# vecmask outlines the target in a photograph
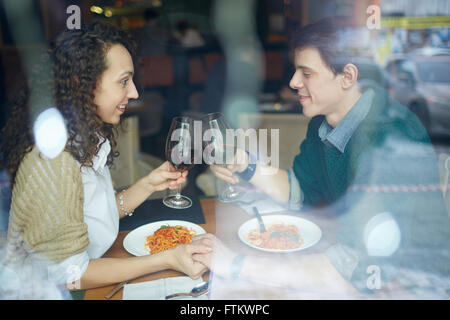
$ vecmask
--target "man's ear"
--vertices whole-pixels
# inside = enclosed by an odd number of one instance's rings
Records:
[[[343,90],[344,89],[348,89],[350,88],[357,83],[358,75],[358,69],[354,64],[348,63],[350,64],[345,65],[341,74],[342,78],[341,82]]]

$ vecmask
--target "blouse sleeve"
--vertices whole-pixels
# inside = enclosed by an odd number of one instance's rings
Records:
[[[57,157],[53,159],[45,159],[35,148],[24,157],[17,173],[12,195],[10,226],[8,233],[8,239],[15,237],[20,246],[24,247],[27,253],[38,254],[54,263],[58,263],[70,257],[86,250],[89,244],[87,229],[83,215],[83,186],[79,166],[69,153],[63,152]]]

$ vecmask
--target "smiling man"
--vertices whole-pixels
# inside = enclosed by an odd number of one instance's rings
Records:
[[[376,85],[361,86],[358,81],[358,65],[337,48],[342,46],[337,27],[331,19],[326,19],[300,29],[294,38],[293,49],[295,72],[290,82],[291,88],[297,91],[304,115],[311,118],[305,140],[301,144],[299,152],[289,170],[279,170],[274,175],[264,175],[264,164],[247,160],[241,165],[227,168],[211,167],[216,176],[231,183],[236,183],[240,179],[246,180],[279,202],[288,204],[290,209],[326,210],[337,217],[336,241],[322,254],[312,255],[293,264],[291,272],[283,271],[287,278],[280,284],[324,291],[344,291],[345,282],[362,293],[373,293],[394,279],[419,297],[439,297],[448,295],[450,284],[450,267],[448,263],[450,256],[450,226],[440,190],[436,156],[425,129],[413,113],[389,97],[386,90]],[[248,258],[239,262],[242,272],[260,280],[269,278],[270,266]],[[376,270],[380,281],[370,284],[371,270]],[[258,278],[256,269],[263,264],[264,270]],[[330,275],[337,286],[323,279]],[[434,281],[442,286],[439,290],[430,283]],[[300,275],[296,281],[292,276],[294,271]],[[230,259],[221,266],[233,265]],[[280,273],[275,266],[273,272]]]
[[[308,143],[302,145],[301,154],[295,159],[293,168],[286,170],[278,170],[276,174],[266,176],[263,172],[275,172],[267,170],[262,163],[255,164],[249,163],[249,159],[240,165],[229,170],[213,166],[213,171],[218,177],[231,183],[236,183],[241,179],[249,181],[279,202],[288,203],[293,209],[302,205],[305,192],[309,193],[302,184],[303,178],[299,167],[313,176],[313,170],[323,171],[323,168],[312,168],[311,165],[320,163],[317,158],[310,163],[306,163],[312,152],[308,151],[314,143],[319,149],[322,145],[328,145],[332,144],[343,153],[347,142],[367,113],[374,95],[374,90],[367,90],[364,96],[358,84],[358,68],[349,60],[345,61],[336,49],[340,42],[336,29],[331,20],[327,19],[300,29],[294,38],[293,47],[295,72],[291,79],[289,84],[292,89],[296,90],[305,116],[313,119],[308,129]],[[319,199],[305,203],[316,205]],[[320,139],[318,144],[314,140],[313,136]]]
[[[295,66],[296,70],[290,82],[290,87],[298,91],[299,101],[302,104],[304,116],[311,118],[319,115],[324,115],[327,121],[331,126],[336,127],[339,123],[355,104],[362,95],[356,82],[358,75],[358,69],[354,64],[348,63],[338,75],[334,73],[322,58],[319,50],[311,45],[304,47],[295,50]]]

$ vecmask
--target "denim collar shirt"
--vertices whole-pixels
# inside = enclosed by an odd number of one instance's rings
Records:
[[[328,146],[334,147],[342,153],[344,153],[346,145],[357,128],[369,112],[375,93],[371,88],[363,93],[356,103],[344,117],[335,128],[329,125],[325,118],[318,130],[319,138]]]

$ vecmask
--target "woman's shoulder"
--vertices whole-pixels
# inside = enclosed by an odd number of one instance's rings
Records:
[[[25,155],[23,160],[22,161],[22,162],[26,161],[33,162],[41,162],[50,163],[56,165],[59,163],[63,164],[76,165],[77,163],[74,157],[68,151],[64,150],[57,155],[56,157],[50,158],[41,153],[37,147],[33,146],[31,150]]]
[[[74,175],[78,175],[77,172],[80,172],[78,163],[75,159],[69,152],[64,150],[57,156],[53,158],[48,158],[40,152],[35,145],[24,157],[19,167],[17,174],[18,176],[23,175],[29,177],[29,176],[38,174],[44,176],[48,176],[50,171],[52,176],[58,176],[63,174],[67,176]]]

